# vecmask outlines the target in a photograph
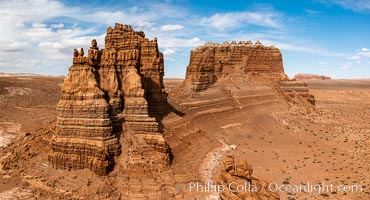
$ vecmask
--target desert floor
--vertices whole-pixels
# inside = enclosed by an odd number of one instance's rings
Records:
[[[169,101],[173,108],[173,113],[164,118],[165,137],[175,155],[171,168],[177,183],[181,183],[185,188],[189,181],[201,181],[214,179],[214,169],[220,166],[220,161],[225,154],[232,153],[239,158],[247,160],[253,167],[255,174],[262,179],[284,185],[319,184],[323,182],[336,186],[345,184],[362,186],[362,192],[311,192],[281,192],[282,199],[370,199],[370,80],[342,80],[320,81],[308,81],[310,92],[316,99],[315,109],[304,110],[299,106],[290,105],[276,101],[263,99],[253,104],[249,102],[241,103],[240,109],[234,109],[221,112],[205,112],[201,114],[185,109],[170,97]],[[1,76],[0,84],[0,161],[9,156],[9,147],[15,146],[41,128],[45,129],[56,120],[56,112],[55,107],[59,99],[60,87],[64,77],[14,76]],[[30,165],[30,169],[14,166],[9,170],[0,169],[0,199],[29,198],[36,195],[40,197],[43,191],[59,193],[84,192],[91,190],[83,181],[103,181],[100,177],[92,180],[75,178],[82,174],[94,177],[87,170],[73,171],[69,174],[61,170],[57,170],[59,181],[66,185],[70,184],[69,191],[64,188],[55,189],[55,187],[42,171],[46,171],[51,167],[41,157],[31,162],[40,161],[41,164]],[[165,79],[167,92],[180,83],[182,79]],[[202,196],[195,193],[184,193],[184,200]],[[80,182],[85,184],[80,191],[72,191]],[[33,152],[42,152],[43,146],[33,148],[41,149]],[[23,165],[27,165],[28,160],[23,160]]]

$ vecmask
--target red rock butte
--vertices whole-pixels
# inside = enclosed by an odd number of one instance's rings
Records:
[[[208,42],[191,51],[190,61],[187,67],[186,78],[178,93],[186,93],[190,89],[192,93],[197,93],[204,91],[213,86],[216,82],[220,82],[224,84],[235,85],[231,87],[237,88],[244,87],[251,84],[250,87],[256,87],[252,83],[260,83],[276,89],[277,92],[282,94],[289,99],[297,97],[302,98],[314,105],[315,101],[314,96],[310,95],[307,84],[294,80],[289,79],[284,72],[282,55],[279,49],[273,46],[265,47],[258,41],[254,44],[250,41],[239,41],[241,42],[232,41],[231,43],[225,42],[221,44]],[[249,88],[248,91],[254,93]]]
[[[220,78],[232,74],[238,73],[257,72],[284,73],[282,57],[281,51],[273,46],[269,47],[265,47],[258,41],[254,44],[250,41],[242,41],[238,42],[234,41],[230,43],[226,42],[221,44],[208,42],[203,46],[198,47],[191,51],[191,55],[189,64],[187,68],[186,79],[191,81],[194,91],[201,91],[206,89]]]
[[[52,139],[50,152],[48,158],[55,168],[72,169],[89,168],[97,174],[104,175],[108,173],[114,165],[116,156],[121,153],[121,144],[119,139],[122,133],[133,133],[135,138],[133,145],[140,146],[140,152],[132,150],[128,163],[133,165],[142,163],[140,156],[145,156],[150,159],[153,155],[151,162],[165,165],[169,163],[168,148],[159,130],[158,117],[167,111],[167,95],[164,91],[163,79],[164,73],[164,66],[163,55],[158,49],[157,39],[149,40],[142,31],[134,31],[130,25],[115,24],[114,30],[109,26],[105,40],[105,49],[99,50],[96,40],[92,40],[91,46],[85,57],[83,48],[79,51],[74,49],[73,65],[69,68],[69,72],[61,88],[61,98],[57,106],[58,115],[56,132]]]

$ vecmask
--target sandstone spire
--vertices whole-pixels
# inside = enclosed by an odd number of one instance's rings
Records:
[[[116,23],[114,29],[109,26],[105,40],[105,49],[99,50],[97,41],[93,38],[87,57],[84,56],[84,50],[74,50],[73,64],[62,86],[62,95],[57,107],[58,115],[56,133],[53,137],[51,145],[52,150],[49,155],[49,161],[57,168],[77,169],[84,168],[90,168],[97,174],[103,175],[108,173],[115,163],[115,157],[121,153],[121,146],[118,138],[127,133],[133,133],[137,139],[138,146],[142,146],[144,151],[160,155],[154,162],[165,164],[169,163],[168,148],[158,128],[159,116],[167,111],[167,96],[165,92],[163,83],[164,67],[163,54],[159,51],[156,39],[149,40],[142,31],[136,31],[130,26]],[[135,160],[130,163],[135,165]]]

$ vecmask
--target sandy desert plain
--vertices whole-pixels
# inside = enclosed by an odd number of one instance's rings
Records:
[[[236,97],[230,97],[228,104],[215,104],[194,110],[187,108],[176,96],[176,87],[182,83],[183,79],[164,79],[166,90],[169,94],[169,104],[177,111],[169,113],[163,120],[165,129],[164,136],[174,154],[170,170],[151,180],[163,185],[160,189],[162,195],[179,199],[208,199],[214,192],[197,192],[186,190],[190,181],[203,181],[207,178],[215,181],[214,169],[220,168],[222,158],[231,153],[237,158],[244,159],[253,166],[254,173],[262,179],[279,184],[291,185],[329,183],[337,186],[342,184],[353,185],[361,185],[362,192],[344,191],[332,192],[323,191],[319,194],[315,192],[280,192],[280,199],[369,199],[370,175],[370,80],[308,80],[308,86],[311,94],[315,96],[317,106],[311,107],[303,106],[290,101],[282,101],[277,98],[265,98],[255,101],[238,101],[238,107],[234,107]],[[59,98],[63,77],[17,75],[1,74],[0,79],[0,130],[1,152],[0,199],[118,199],[124,196],[124,191],[130,191],[131,182],[114,170],[106,177],[97,176],[87,169],[66,171],[51,168],[47,160],[48,144],[51,132],[55,130],[56,112],[55,108]],[[142,193],[146,192],[145,183],[140,177],[141,183],[134,183],[143,187]],[[172,185],[173,191],[162,188]],[[220,98],[223,94],[220,92],[213,95]],[[172,174],[171,180],[167,180],[168,174]]]

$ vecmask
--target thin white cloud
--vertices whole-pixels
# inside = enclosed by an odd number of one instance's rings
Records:
[[[350,62],[348,62],[346,63],[340,67],[341,70],[346,71],[350,69],[352,65],[352,63]]]
[[[317,0],[320,2],[331,5],[338,5],[346,9],[351,10],[357,12],[370,12],[370,0]]]
[[[61,28],[64,28],[64,24],[62,23],[58,23],[60,24],[51,24],[51,26],[49,27],[59,29]]]
[[[41,23],[33,23],[32,26],[34,28],[44,28],[48,25]]]
[[[201,24],[223,30],[226,29],[233,29],[238,28],[245,25],[254,25],[273,28],[277,28],[281,26],[280,19],[281,15],[277,12],[272,10],[264,10],[260,11],[255,11],[235,12],[221,13],[217,13],[208,18],[204,18],[201,20]]]
[[[197,37],[193,37],[195,38],[186,39],[178,38],[171,38],[160,40],[158,40],[159,46],[166,48],[183,47],[195,47],[201,45],[205,43],[206,42],[202,40]]]
[[[359,56],[355,56],[357,55],[353,56],[347,57],[347,59],[354,60],[359,60],[362,58]]]
[[[367,48],[361,48],[360,50],[356,50],[356,55],[351,56],[347,57],[347,59],[355,61],[357,63],[365,63],[370,57],[370,50]]]
[[[14,42],[10,43],[6,42],[5,44],[0,45],[0,52],[15,52],[22,51],[26,48],[30,46],[29,45],[27,42]]]
[[[170,31],[183,29],[184,27],[184,26],[177,24],[175,24],[171,25],[173,24],[169,24],[167,25],[163,25],[161,28],[161,30],[166,31]]]
[[[103,24],[109,25],[113,25],[117,22],[124,22],[131,25],[135,26],[144,27],[151,27],[155,24],[152,20],[157,18],[156,14],[152,12],[138,13],[132,13],[133,10],[130,10],[126,13],[121,11],[117,11],[113,12],[102,10],[104,11],[98,11],[94,13],[90,13],[83,18],[84,21],[88,21]]]
[[[167,57],[164,59],[171,61],[176,61],[176,59],[171,57]]]
[[[346,54],[340,52],[336,52],[326,49],[315,47],[309,47],[303,46],[296,44],[290,44],[282,42],[271,42],[271,41],[266,44],[268,44],[273,45],[279,48],[279,49],[291,51],[305,52],[322,56],[342,57],[347,56]]]
[[[370,58],[370,52],[368,48],[361,48],[361,49],[357,54],[363,57],[367,57]]]
[[[34,27],[30,29],[25,31],[23,34],[31,40],[37,40],[37,41],[41,39],[45,39],[49,37],[52,37],[55,33],[50,28],[38,27]]]
[[[176,51],[172,49],[165,49],[163,52],[164,55],[171,55],[176,53]]]
[[[370,57],[370,52],[365,52],[361,51],[363,52],[358,52],[358,55],[360,55],[364,57]]]
[[[306,9],[303,10],[308,14],[316,14],[321,13],[319,11],[311,9],[306,8]]]
[[[326,65],[328,63],[326,62],[325,62],[321,61],[323,62],[319,62],[316,64],[321,65]]]

